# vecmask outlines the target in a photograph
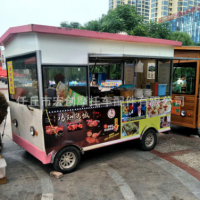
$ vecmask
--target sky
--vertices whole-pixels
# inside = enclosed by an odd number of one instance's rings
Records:
[[[31,24],[37,24],[46,25],[59,26],[61,22],[65,21],[72,22],[78,22],[83,24],[91,20],[98,19],[102,14],[106,14],[109,8],[109,0],[0,0],[1,9],[0,10],[0,37],[6,32],[9,27]]]

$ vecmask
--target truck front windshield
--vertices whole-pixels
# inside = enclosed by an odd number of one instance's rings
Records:
[[[9,87],[10,99],[18,102],[27,104],[33,106],[39,106],[39,102],[38,81],[37,70],[36,57],[34,53],[33,55],[20,57],[7,60],[8,73]]]

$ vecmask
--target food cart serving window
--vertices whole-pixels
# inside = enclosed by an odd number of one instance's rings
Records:
[[[157,140],[157,132],[170,131],[171,113],[171,103],[172,61],[174,53],[174,46],[181,46],[180,42],[148,38],[135,37],[116,34],[101,33],[82,30],[69,30],[37,25],[31,25],[31,31],[26,32],[26,28],[22,28],[25,32],[21,35],[21,27],[15,28],[16,32],[11,35],[9,31],[0,39],[0,43],[5,46],[7,58],[6,59],[8,73],[11,69],[9,80],[10,105],[12,124],[13,140],[45,164],[53,163],[55,169],[64,172],[71,172],[79,165],[81,153],[86,151],[122,142],[138,139],[143,150],[151,150],[155,147]],[[26,52],[16,46],[21,39],[25,45]],[[16,99],[24,96],[25,103]],[[11,42],[7,43],[9,37],[13,37]],[[13,54],[12,48],[19,49]],[[36,100],[34,105],[30,99]],[[17,79],[16,74],[22,77]],[[40,47],[39,51],[35,46]]]
[[[73,106],[88,105],[87,97],[88,93],[87,88],[87,67],[85,66],[43,66],[43,74],[44,80],[43,78],[45,96],[47,97],[47,101],[48,103],[44,106],[49,107],[68,107]]]
[[[20,101],[25,103],[29,105],[33,104],[34,106],[38,106],[39,97],[38,86],[38,82],[36,58],[36,54],[29,54],[31,55],[22,56],[9,59],[7,59],[8,71],[9,84],[10,94],[10,99],[14,101]]]

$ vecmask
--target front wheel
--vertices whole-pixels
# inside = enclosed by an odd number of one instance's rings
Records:
[[[141,150],[148,151],[153,150],[157,142],[157,133],[156,131],[152,129],[148,129],[144,134],[142,138],[142,140],[140,140],[140,147],[143,149]]]
[[[55,170],[64,173],[68,173],[74,171],[78,166],[80,162],[81,157],[80,152],[77,148],[73,147],[66,147],[62,149],[61,149],[56,156],[54,161],[53,166]]]

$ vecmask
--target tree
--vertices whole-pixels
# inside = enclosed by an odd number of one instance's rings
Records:
[[[134,6],[126,5],[121,5],[123,6],[119,6],[114,10],[109,10],[107,14],[106,15],[102,15],[99,19],[87,22],[83,27],[80,23],[76,22],[67,23],[69,22],[64,22],[60,23],[61,27],[70,28],[81,29],[95,31],[113,33],[125,32],[129,35],[149,37],[163,39],[167,39],[179,41],[183,41],[183,45],[189,46],[187,45],[194,45],[194,43],[188,34],[183,32],[171,32],[171,30],[170,23],[158,23],[154,21],[150,21],[149,23],[145,23],[144,20],[143,16],[139,14]]]
[[[184,32],[172,32],[170,36],[170,39],[173,40],[177,41],[181,41],[183,46],[190,46],[195,45],[195,44],[188,33]]]
[[[149,32],[148,36],[153,38],[168,39],[169,39],[169,35],[171,34],[171,31],[169,23],[159,23],[151,21],[150,20],[149,27]]]
[[[61,27],[70,28],[82,29],[89,30],[104,32],[114,33],[123,32],[121,31],[126,32],[129,34],[129,32],[133,33],[133,28],[137,26],[141,23],[143,23],[143,16],[138,14],[135,7],[133,6],[128,5],[118,6],[115,10],[109,10],[107,14],[106,15],[102,15],[100,19],[96,20],[93,20],[88,22],[83,26],[77,22],[72,22],[69,24],[68,22],[64,22],[60,23]]]
[[[66,21],[63,22],[62,23],[61,21],[60,26],[63,27],[71,29],[81,29],[82,27],[82,25],[81,24],[77,22],[73,22],[69,23]]]
[[[85,24],[84,29],[86,30],[97,31],[101,31],[101,23],[100,25],[99,20],[91,20],[93,21],[89,21],[89,22]]]

